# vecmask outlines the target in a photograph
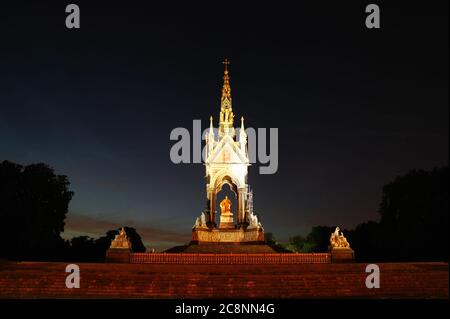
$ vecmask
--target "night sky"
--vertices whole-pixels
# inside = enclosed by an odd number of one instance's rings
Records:
[[[24,164],[44,162],[68,177],[75,195],[70,205],[64,236],[85,235],[96,237],[123,225],[134,226],[143,237],[147,246],[160,249],[189,241],[192,224],[205,206],[204,166],[200,164],[173,164],[168,156],[174,141],[169,140],[171,129],[183,126],[192,132],[192,120],[202,119],[202,128],[209,126],[209,115],[218,118],[223,71],[222,59],[229,58],[234,113],[237,119],[244,115],[247,127],[279,129],[279,168],[275,175],[259,175],[258,164],[249,167],[249,182],[254,190],[254,205],[267,233],[272,231],[277,239],[285,240],[296,234],[306,235],[314,225],[338,225],[347,229],[369,220],[377,220],[382,186],[410,169],[426,169],[449,164],[448,1],[379,3],[381,10],[381,29],[367,29],[365,7],[369,2],[343,1],[278,8],[259,6],[242,7],[194,5],[159,7],[141,2],[108,2],[92,4],[77,1],[46,4],[42,1],[19,4],[0,4],[0,158]],[[77,2],[81,10],[81,30],[65,28],[65,5]]]

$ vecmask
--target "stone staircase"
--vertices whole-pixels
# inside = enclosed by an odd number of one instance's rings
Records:
[[[379,264],[381,275],[381,289],[368,289],[365,285],[365,264],[313,264],[291,265],[191,265],[141,264],[101,264],[79,263],[81,278],[81,287],[77,289],[66,289],[65,280],[68,274],[64,271],[67,263],[29,262],[2,262],[0,266],[0,298],[384,298],[448,298],[448,263],[403,263]]]

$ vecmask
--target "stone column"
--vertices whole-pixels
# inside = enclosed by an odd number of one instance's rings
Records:
[[[215,226],[217,224],[215,223],[216,217],[216,200],[217,194],[214,192],[212,192],[212,201],[211,218],[211,222],[212,226]]]
[[[238,189],[238,210],[237,214],[238,218],[238,225],[240,226],[245,222],[244,218],[245,214],[245,192],[245,188],[242,188]]]
[[[235,220],[236,220],[236,224],[239,226],[241,222],[240,217],[240,200],[241,194],[239,190],[236,197],[237,201],[236,200],[237,204],[237,208]]]
[[[208,194],[210,206],[209,208],[210,212],[209,217],[209,221],[210,225],[214,225],[215,219],[215,215],[216,199],[216,195],[213,189],[208,191],[209,194]]]

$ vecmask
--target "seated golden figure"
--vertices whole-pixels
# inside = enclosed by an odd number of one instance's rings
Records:
[[[231,201],[227,198],[229,197],[225,196],[224,200],[221,201],[220,206],[221,210],[221,214],[228,213],[228,214],[231,213]]]
[[[219,228],[234,228],[233,215],[231,211],[231,201],[226,195],[224,199],[220,203],[221,214],[220,217],[220,223]]]

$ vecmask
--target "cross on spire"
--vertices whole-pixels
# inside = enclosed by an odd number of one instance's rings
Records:
[[[230,63],[230,62],[226,57],[225,60],[221,63],[223,63],[225,67],[225,71],[228,71],[228,66]]]

